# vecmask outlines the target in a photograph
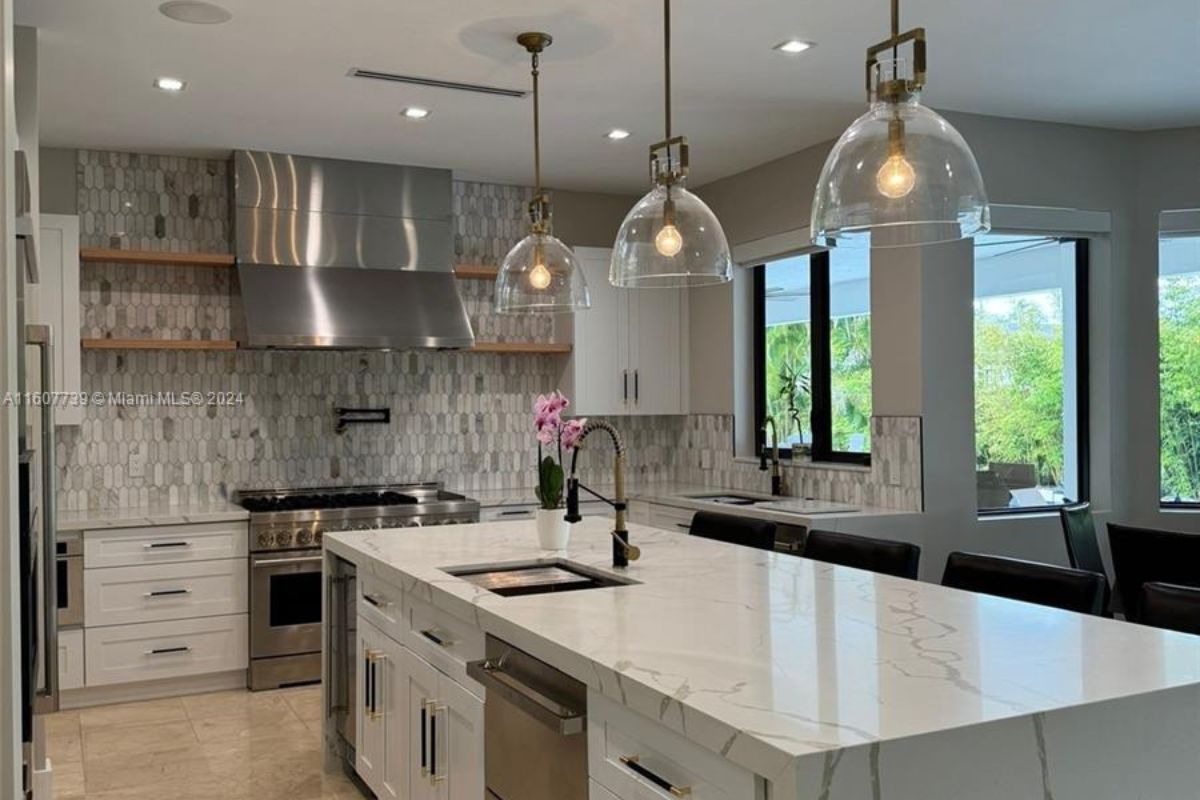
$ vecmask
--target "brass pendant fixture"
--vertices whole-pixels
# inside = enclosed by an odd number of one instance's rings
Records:
[[[552,233],[552,212],[550,198],[541,185],[539,55],[553,42],[549,33],[527,32],[519,35],[516,42],[530,54],[533,95],[534,171],[533,198],[529,204],[529,233],[505,256],[497,277],[494,300],[496,311],[503,313],[565,313],[590,307],[590,297],[582,269],[574,253]]]
[[[650,146],[650,175],[653,187],[627,215],[616,237],[610,268],[610,282],[618,287],[639,288],[668,288],[706,285],[727,282],[732,279],[732,261],[726,237],[716,217],[706,204],[684,186],[689,168],[689,149],[686,137],[672,135],[670,54],[671,50],[670,0],[664,0],[665,135],[663,140]]]
[[[924,27],[899,32],[899,0],[891,0],[891,37],[867,49],[866,84],[870,108],[843,133],[828,156],[818,182],[812,208],[811,233],[814,243],[825,246],[859,241],[877,247],[924,245],[970,237],[990,230],[990,212],[983,183],[975,158],[965,140],[946,120],[919,102],[926,78],[926,43]],[[900,47],[912,46],[912,65],[899,57]]]

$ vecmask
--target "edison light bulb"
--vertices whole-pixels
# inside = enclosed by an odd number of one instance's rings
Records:
[[[886,160],[876,174],[876,183],[878,191],[885,196],[892,199],[898,199],[907,195],[913,190],[916,180],[915,172],[910,162],[901,153],[895,153]]]
[[[543,290],[550,286],[552,278],[550,270],[546,267],[544,263],[538,262],[530,272],[529,277],[529,281],[532,287],[539,290]]]
[[[667,224],[662,227],[655,237],[655,246],[658,252],[663,255],[669,257],[673,257],[679,253],[683,247],[683,238],[678,229],[672,224]]]

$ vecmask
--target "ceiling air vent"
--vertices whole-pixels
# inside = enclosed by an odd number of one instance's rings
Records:
[[[407,84],[483,94],[515,98],[523,98],[529,93],[525,90],[511,89],[499,87],[442,80],[417,76],[405,75],[358,68],[353,68],[348,73],[350,77],[363,78]]]

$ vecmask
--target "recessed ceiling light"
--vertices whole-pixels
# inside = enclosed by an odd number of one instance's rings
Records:
[[[229,21],[232,17],[231,12],[214,4],[197,0],[174,0],[159,5],[159,12],[173,20],[189,24],[200,24],[204,25],[219,24]]]
[[[415,120],[422,120],[426,118],[430,115],[430,111],[420,107],[408,107],[402,110],[402,115],[408,119]]]
[[[605,134],[605,137],[611,140],[617,141],[625,139],[631,135],[630,131],[624,129],[616,128],[609,131]]]
[[[788,54],[797,54],[805,52],[816,45],[812,42],[796,39],[789,39],[774,46],[773,49]]]
[[[180,92],[186,87],[186,82],[178,78],[164,76],[156,78],[154,82],[154,86],[159,89],[168,92]]]

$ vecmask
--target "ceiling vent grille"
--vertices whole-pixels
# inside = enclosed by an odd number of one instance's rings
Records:
[[[482,94],[515,98],[524,98],[529,93],[525,90],[521,90],[476,84],[465,83],[415,76],[398,74],[358,68],[353,68],[348,73],[350,77],[369,79]]]

